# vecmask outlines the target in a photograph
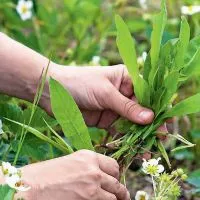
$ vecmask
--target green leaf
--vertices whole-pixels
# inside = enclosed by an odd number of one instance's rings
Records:
[[[187,100],[184,100],[176,105],[171,109],[164,114],[163,119],[168,118],[170,118],[176,116],[181,116],[189,114],[191,114],[195,113],[200,112],[200,104],[199,106],[200,98],[200,93],[199,93],[195,95],[186,99]]]
[[[198,73],[199,75],[200,71],[200,48],[199,48],[191,59],[189,63],[186,64],[183,68],[181,72],[186,79],[190,77],[192,75]]]
[[[85,124],[84,120],[80,111],[73,98],[70,94],[60,83],[55,80],[51,78],[50,79],[50,87],[51,105],[53,113],[59,124],[60,124],[65,135],[70,142],[77,150],[81,149],[85,149],[94,150],[88,130],[87,126]]]
[[[168,155],[166,151],[164,146],[160,140],[157,141],[158,148],[160,152],[166,161],[169,167],[170,169],[171,167],[171,166]]]
[[[197,51],[199,49],[200,39],[200,35],[197,36],[190,41],[189,44],[187,52],[185,58],[185,62],[186,64],[190,62],[194,55]]]
[[[23,146],[23,147],[20,152],[20,156],[25,156],[31,159],[31,161],[40,161],[47,160],[48,158],[48,144],[44,141],[43,141],[32,134],[28,134],[25,139]],[[14,140],[12,143],[12,149],[16,152],[19,144],[19,140]]]
[[[188,180],[187,178],[187,182],[193,185],[198,188],[200,188],[200,169],[199,169],[195,171],[194,171],[190,174],[189,175]]]
[[[29,132],[31,133],[42,140],[46,142],[47,142],[60,150],[66,154],[72,153],[71,150],[72,149],[67,149],[66,147],[59,144],[54,141],[50,138],[45,135],[39,131],[29,126],[19,122],[5,118],[5,119],[18,125],[25,129]]]
[[[11,188],[7,185],[0,185],[0,199],[3,200],[13,200],[15,192],[15,190]]]
[[[138,78],[139,74],[139,70],[138,68],[136,52],[135,47],[135,42],[132,37],[130,32],[127,26],[123,20],[119,15],[116,15],[115,19],[117,30],[117,44],[119,51],[124,63],[127,67],[130,75],[134,83],[135,83]]]
[[[153,86],[154,80],[154,78],[158,68],[158,63],[160,52],[160,50],[162,39],[163,34],[167,19],[167,14],[165,0],[162,0],[162,9],[160,13],[154,16],[153,23],[153,30],[151,36],[151,48],[150,52],[151,58],[151,67],[152,67],[151,71],[149,75],[149,84],[150,82]]]
[[[137,58],[136,54],[135,45],[134,39],[133,39],[127,26],[123,20],[119,15],[116,15],[115,19],[117,30],[117,45],[121,56],[124,63],[127,67],[133,83],[134,85],[134,91],[137,98],[139,102],[146,106],[150,105],[150,92],[149,87],[146,81],[140,76],[137,62]]]
[[[190,27],[185,17],[182,17],[181,27],[180,32],[179,38],[178,49],[177,54],[175,58],[175,70],[177,70],[181,69],[184,65],[184,56],[186,53],[188,46],[190,38]]]

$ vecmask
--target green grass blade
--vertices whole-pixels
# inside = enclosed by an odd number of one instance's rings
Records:
[[[61,126],[66,138],[70,141],[71,145],[75,147],[77,150],[81,149],[85,149],[94,150],[88,130],[87,126],[85,124],[84,120],[80,111],[73,98],[70,94],[60,83],[55,80],[51,78],[50,79],[50,89],[51,105],[54,115],[58,122]]]
[[[18,125],[22,127],[27,130],[27,131],[31,133],[42,140],[46,142],[47,142],[60,150],[64,153],[67,154],[71,153],[71,151],[65,147],[64,147],[59,144],[58,144],[54,141],[49,138],[39,131],[29,126],[19,122],[5,118],[5,119]]]
[[[68,148],[72,154],[74,152],[72,148],[71,148],[69,144],[67,144],[67,143],[54,129],[47,123],[45,119],[43,119],[45,123],[52,133],[54,134],[57,139],[57,141],[60,141],[58,142],[64,146],[66,146],[66,148]]]
[[[169,160],[169,158],[164,146],[160,140],[157,141],[158,148],[163,157],[166,161],[169,167],[170,168],[171,168],[171,164]]]

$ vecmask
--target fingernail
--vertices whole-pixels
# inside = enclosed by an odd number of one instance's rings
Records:
[[[140,112],[138,117],[139,117],[140,120],[146,123],[150,123],[152,120],[153,119],[153,115],[154,115],[152,111],[148,110],[146,110],[141,112]]]

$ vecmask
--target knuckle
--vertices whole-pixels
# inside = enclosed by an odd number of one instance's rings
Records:
[[[102,175],[101,171],[96,169],[97,170],[92,170],[90,173],[91,178],[96,182],[94,183],[99,182],[100,182],[100,181],[102,177]]]
[[[79,156],[88,157],[95,156],[95,153],[93,151],[87,150],[81,150],[77,151],[77,154],[81,155]]]
[[[97,185],[95,185],[91,184],[88,188],[87,191],[87,193],[90,199],[94,199],[94,196],[95,198],[98,192],[99,188]]]

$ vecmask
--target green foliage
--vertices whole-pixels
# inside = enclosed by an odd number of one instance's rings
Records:
[[[9,186],[5,185],[0,185],[0,199],[5,200],[13,200],[14,194],[15,194],[15,190],[10,188]]]
[[[74,146],[77,150],[84,149],[94,150],[91,141],[87,126],[85,124],[84,120],[80,111],[73,98],[70,94],[60,83],[55,80],[51,78],[50,81],[50,86],[51,104],[52,110],[56,119],[61,126],[64,133],[66,137],[70,142],[72,146]]]
[[[167,19],[167,16],[165,2],[166,1],[162,0],[162,8],[161,12],[154,17],[153,24],[153,29],[151,37],[151,48],[150,52],[151,58],[151,70],[149,76],[149,81],[151,84],[154,84],[154,79],[158,69],[158,63],[160,52],[160,50],[162,39],[163,34]],[[150,85],[152,86],[154,85]]]
[[[139,69],[137,63],[137,58],[135,48],[135,43],[125,23],[120,16],[116,16],[116,24],[118,32],[117,33],[117,45],[119,49],[120,54],[124,62],[128,69],[130,75],[134,84],[134,89],[136,96],[137,97],[139,101],[144,103],[144,105],[148,106],[150,102],[149,89],[147,84],[145,80],[140,77],[139,73]]]
[[[194,171],[190,174],[189,175],[187,181],[189,183],[195,187],[195,188],[194,192],[200,194],[200,170],[199,169],[195,171]]]
[[[173,107],[173,108],[166,112],[166,114],[162,117],[166,118],[170,118],[176,116],[181,116],[194,113],[200,112],[200,108],[199,104],[200,100],[200,94],[197,94],[179,103]]]
[[[125,136],[113,143],[115,143],[117,151],[113,155],[113,157],[123,161],[124,164],[128,166],[131,161],[131,157],[134,157],[140,150],[142,148],[149,147],[145,150],[151,150],[154,146],[158,149],[165,159],[170,167],[169,159],[165,149],[161,142],[156,142],[154,137],[157,133],[156,129],[168,118],[176,116],[182,116],[188,114],[200,112],[199,101],[200,103],[200,94],[195,95],[179,103],[170,109],[169,106],[171,105],[173,96],[175,95],[178,89],[199,66],[198,62],[196,60],[193,69],[188,69],[188,66],[184,59],[187,56],[191,54],[186,51],[192,49],[196,49],[197,41],[191,41],[189,44],[190,34],[190,28],[187,21],[184,17],[182,19],[179,38],[168,41],[166,44],[162,45],[162,39],[167,18],[165,1],[163,0],[162,5],[161,12],[153,18],[153,29],[151,37],[151,48],[144,65],[143,75],[141,74],[137,65],[135,45],[127,26],[119,16],[116,17],[117,37],[117,44],[121,56],[128,69],[133,81],[135,94],[140,103],[144,106],[147,106],[155,111],[155,119],[151,125],[144,126],[132,125],[126,133]],[[174,135],[174,138],[184,143],[185,145],[174,149],[173,151],[195,146],[179,135]],[[118,121],[116,124],[123,127],[123,121]],[[192,56],[191,55],[188,63],[194,63]]]

